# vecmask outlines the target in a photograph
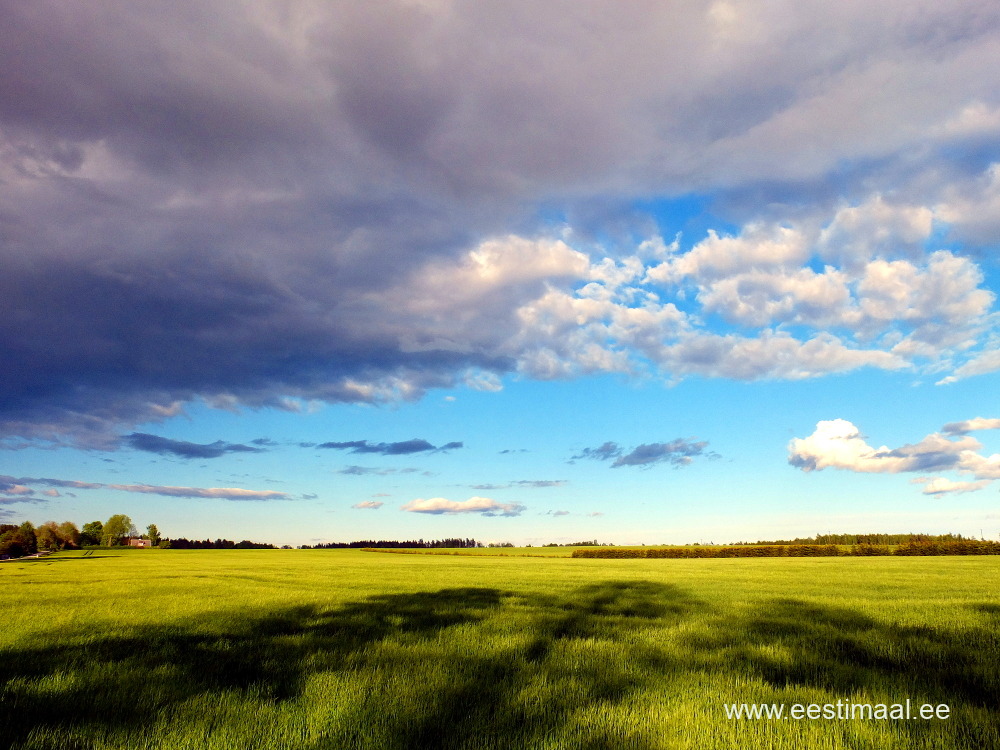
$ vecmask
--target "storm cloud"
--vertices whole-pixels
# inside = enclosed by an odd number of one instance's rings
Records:
[[[262,448],[248,446],[243,444],[235,444],[218,441],[208,444],[200,444],[184,441],[175,440],[144,433],[132,433],[123,439],[125,445],[136,450],[189,459],[199,459],[216,458],[229,453],[253,453],[262,452]]]
[[[596,448],[585,448],[579,453],[573,456],[571,460],[583,459],[606,460],[621,457],[623,449],[617,443],[609,441]]]
[[[649,467],[656,464],[665,463],[677,467],[688,466],[696,457],[719,458],[718,454],[706,450],[708,442],[678,438],[668,442],[641,444],[627,452],[616,443],[609,441],[596,448],[587,448],[574,456],[572,460],[585,459],[612,461],[611,468],[632,467]]]
[[[436,446],[423,439],[412,439],[407,441],[373,444],[366,440],[339,442],[326,442],[314,446],[323,449],[345,450],[353,453],[391,455],[406,455],[425,452],[442,452],[462,448],[463,442],[450,442],[440,446]]]
[[[705,455],[706,441],[700,441],[694,442],[678,438],[667,443],[659,443],[641,444],[628,453],[617,458],[612,464],[612,469],[624,466],[648,466],[659,463],[667,463],[676,467],[689,465],[694,457]],[[717,457],[713,454],[709,457]]]
[[[841,202],[855,208],[891,186],[901,202],[935,207],[956,238],[990,243],[1000,225],[990,159],[998,142],[996,46],[1000,8],[974,0],[939,4],[640,2],[322,2],[233,4],[214,0],[141,3],[0,0],[0,264],[1,438],[54,441],[111,449],[122,432],[182,414],[187,405],[301,411],[314,402],[385,402],[420,398],[428,389],[457,386],[495,390],[506,373],[549,379],[599,372],[639,372],[642,364],[665,377],[802,378],[866,366],[899,370],[919,356],[956,353],[954,378],[1000,367],[981,351],[984,314],[992,303],[969,262],[899,270],[913,282],[916,303],[880,319],[877,304],[843,306],[833,274],[818,280],[788,268],[764,278],[714,278],[690,296],[751,330],[710,336],[669,303],[638,308],[575,294],[595,279],[611,289],[602,264],[557,237],[609,237],[611,255],[657,232],[632,202],[715,193],[733,226],[786,220],[757,208],[814,204],[827,218],[804,217],[804,226],[825,227],[837,252],[862,248],[864,223],[834,220]],[[960,280],[946,306],[924,305],[918,293],[945,277]],[[154,452],[182,457],[216,448],[160,445]],[[920,245],[910,223],[900,233],[900,253]],[[870,334],[886,321],[910,321],[902,333],[885,323],[886,344]],[[779,328],[786,323],[812,326],[801,341]],[[739,305],[744,287],[764,303],[748,311]],[[663,283],[684,275],[664,261]]]

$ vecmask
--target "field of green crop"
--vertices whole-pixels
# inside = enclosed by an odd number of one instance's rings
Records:
[[[624,748],[1000,748],[1000,557],[630,560],[387,554],[348,550],[146,551],[62,553],[46,559],[0,563],[3,621],[0,631],[0,746],[18,748],[217,749]],[[948,720],[728,720],[723,703],[901,703],[949,704]]]

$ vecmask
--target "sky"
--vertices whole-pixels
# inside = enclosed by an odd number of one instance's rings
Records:
[[[918,532],[1000,537],[1000,263],[1000,5],[989,0],[665,2],[476,0],[59,2],[0,0],[0,451],[0,523],[103,520],[119,512],[170,537],[243,539],[293,545],[353,540],[470,537],[486,542],[720,543],[828,533]]]

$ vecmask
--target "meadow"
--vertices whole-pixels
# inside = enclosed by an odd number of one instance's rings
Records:
[[[900,557],[649,560],[570,559],[546,550],[547,557],[382,554],[355,550],[140,551],[62,552],[51,557],[0,564],[4,627],[0,631],[0,745],[13,748],[286,749],[541,748],[997,748],[1000,739],[1000,557]],[[949,704],[949,719],[727,720],[723,703],[903,703]]]

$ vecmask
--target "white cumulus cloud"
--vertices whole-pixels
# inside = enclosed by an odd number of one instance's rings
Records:
[[[1000,454],[985,456],[978,452],[983,445],[963,432],[977,428],[970,425],[981,424],[991,426],[995,420],[974,420],[946,425],[942,433],[931,433],[918,442],[895,448],[883,446],[877,448],[870,446],[854,424],[844,419],[819,421],[813,434],[805,438],[795,438],[788,443],[788,462],[806,472],[831,468],[863,473],[886,473],[951,471],[972,477],[974,481],[956,481],[943,477],[921,477],[913,481],[924,485],[923,494],[934,495],[979,490],[1000,477]]]
[[[884,446],[877,448],[870,446],[853,423],[843,419],[819,421],[812,435],[805,438],[794,438],[788,445],[789,463],[806,471],[834,468],[866,473],[891,473],[951,469],[958,468],[966,454],[975,452],[982,445],[972,438],[964,437],[952,440],[936,433],[930,434],[917,443],[894,449]]]
[[[959,481],[953,481],[943,477],[921,477],[912,481],[915,483],[924,485],[921,493],[929,495],[960,494],[979,490],[989,485],[989,480],[982,480],[973,482]]]

